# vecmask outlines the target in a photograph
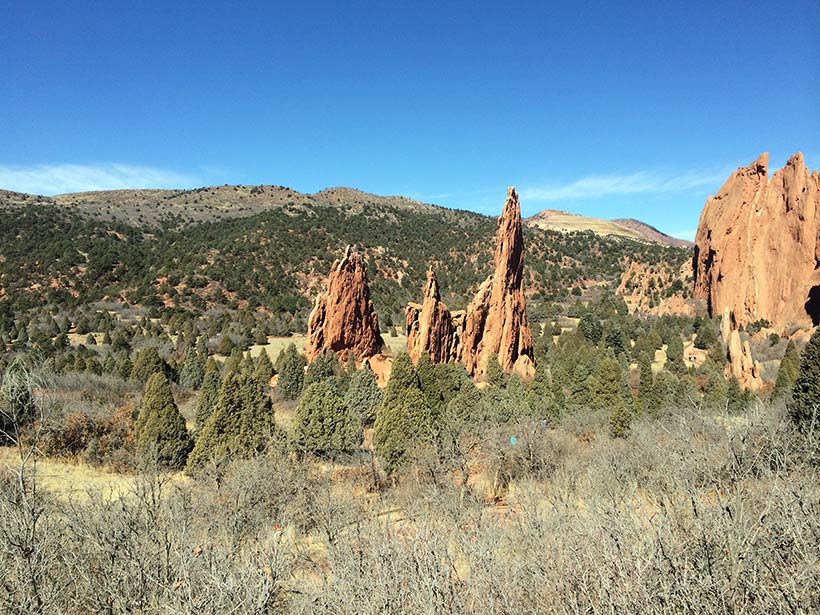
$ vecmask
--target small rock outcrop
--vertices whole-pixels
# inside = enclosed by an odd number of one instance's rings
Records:
[[[416,359],[425,350],[435,362],[458,361],[464,363],[470,376],[479,377],[485,373],[490,356],[496,355],[502,368],[506,373],[514,372],[525,378],[530,378],[534,373],[533,342],[527,319],[523,282],[523,239],[519,200],[515,190],[511,186],[498,225],[494,263],[494,271],[481,285],[466,311],[450,313],[440,300],[437,282],[433,273],[429,272],[423,304],[409,304],[406,311],[408,352]]]
[[[742,388],[754,391],[758,391],[762,388],[764,383],[761,374],[761,368],[759,363],[753,360],[750,345],[748,340],[742,342],[734,317],[728,308],[724,308],[721,324],[721,335],[727,347],[727,364],[725,370],[727,380],[733,376],[737,379]]]
[[[439,363],[459,360],[459,350],[463,331],[464,311],[451,313],[445,304],[441,302],[438,284],[434,271],[430,269],[427,274],[427,280],[422,304],[412,303],[406,307],[406,330],[408,351],[415,364],[423,352],[428,352],[433,362]]]
[[[707,200],[697,230],[693,262],[695,296],[705,301],[710,315],[720,314],[727,307],[741,325],[764,318],[781,332],[791,324],[809,327],[820,323],[820,173],[806,169],[802,154],[796,153],[783,168],[768,177],[768,154],[763,154],[753,163],[734,172],[718,192]]]
[[[306,346],[306,358],[311,363],[318,355],[334,350],[343,361],[351,351],[357,361],[379,354],[385,345],[380,333],[378,319],[371,300],[365,265],[360,254],[354,251],[348,246],[342,259],[334,261],[329,275],[326,292],[319,296],[308,320],[308,338]]]

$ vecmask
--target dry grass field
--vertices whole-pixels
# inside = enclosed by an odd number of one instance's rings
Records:
[[[153,473],[122,477],[51,461],[38,464],[35,491],[20,492],[6,469],[0,492],[0,556],[5,593],[0,598],[1,612],[37,612],[74,613],[491,613],[810,613],[820,609],[820,489],[816,444],[797,437],[783,420],[781,409],[758,405],[745,417],[729,421],[680,410],[657,421],[638,422],[628,439],[612,440],[593,416],[568,417],[556,430],[525,424],[478,430],[468,448],[466,484],[457,459],[418,449],[411,465],[392,482],[375,473],[368,454],[340,459],[302,459],[280,452],[207,470],[195,480]]]

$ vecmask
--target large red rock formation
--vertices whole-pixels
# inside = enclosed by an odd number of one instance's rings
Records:
[[[768,154],[763,154],[752,164],[734,172],[716,195],[708,199],[700,218],[693,261],[696,297],[704,300],[711,315],[720,314],[727,307],[741,325],[761,318],[770,321],[773,327],[782,331],[792,324],[807,326],[820,325],[820,174],[805,167],[802,154],[798,153],[789,159],[785,167],[768,176]]]
[[[523,285],[523,243],[520,207],[516,190],[510,187],[498,225],[493,273],[481,285],[476,295],[465,312],[450,313],[440,301],[437,283],[433,274],[429,274],[423,304],[410,304],[407,309],[408,350],[416,359],[422,351],[429,352],[434,361],[459,361],[464,363],[469,374],[476,377],[484,374],[491,356],[496,355],[503,370],[529,378],[534,374],[533,345],[526,314],[526,306]]]
[[[357,360],[363,359],[378,354],[385,345],[379,331],[378,317],[371,301],[366,270],[362,257],[348,246],[342,259],[334,262],[329,275],[326,292],[318,297],[314,308],[309,316],[306,352],[307,359],[312,362],[318,355],[334,350],[343,361],[351,351]]]

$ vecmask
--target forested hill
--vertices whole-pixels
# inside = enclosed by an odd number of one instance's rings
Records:
[[[346,188],[331,189],[312,195],[303,195],[283,187],[243,187],[227,186],[186,191],[111,191],[43,197],[0,191],[0,312],[10,316],[32,307],[50,304],[73,307],[98,301],[121,302],[152,307],[169,306],[199,311],[219,306],[259,308],[304,319],[332,264],[347,244],[356,244],[368,261],[375,306],[385,319],[399,323],[405,303],[419,299],[427,266],[435,266],[445,301],[455,308],[464,307],[470,295],[490,271],[496,221],[491,217],[424,204],[400,197],[378,197]],[[532,311],[537,311],[553,301],[581,293],[594,282],[615,283],[630,260],[677,269],[691,256],[689,250],[583,232],[575,234],[525,227],[527,287]]]

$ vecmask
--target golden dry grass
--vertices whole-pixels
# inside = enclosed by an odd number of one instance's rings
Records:
[[[54,494],[62,501],[75,500],[86,501],[93,497],[116,498],[127,494],[131,489],[134,480],[133,476],[108,471],[79,462],[61,460],[50,458],[37,460],[38,483],[48,491]],[[18,450],[12,447],[0,447],[0,469],[15,469],[19,463]],[[173,475],[172,480],[187,480],[181,473]]]

